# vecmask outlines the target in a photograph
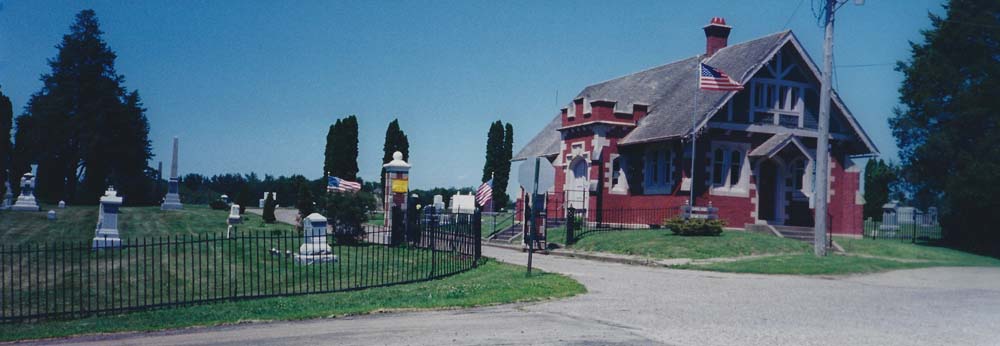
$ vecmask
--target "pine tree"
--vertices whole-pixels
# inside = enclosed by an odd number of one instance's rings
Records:
[[[334,124],[330,125],[326,139],[326,144],[324,156],[325,160],[324,159],[323,175],[333,175],[336,165],[337,167],[336,156],[337,142],[341,135],[341,124],[342,122],[339,118]]]
[[[84,10],[77,15],[75,22],[57,47],[59,54],[48,62],[51,72],[42,76],[43,88],[31,96],[24,114],[18,118],[16,170],[25,170],[28,163],[36,162],[38,166],[38,187],[36,191],[40,199],[51,202],[63,199],[78,203],[95,203],[108,184],[113,184],[130,197],[127,203],[152,199],[147,164],[151,154],[148,138],[148,123],[138,93],[127,91],[123,86],[124,77],[116,72],[114,65],[116,55],[103,39],[96,15],[93,10]],[[19,139],[30,139],[22,143]]]
[[[13,124],[13,115],[12,104],[9,98],[2,93],[0,89],[0,197],[5,193],[5,186],[4,182],[8,182],[12,179],[8,174],[12,169],[12,153],[11,132]],[[17,184],[11,183],[12,186]]]
[[[485,161],[481,182],[485,182],[493,178],[497,167],[497,161],[502,159],[501,155],[503,148],[503,124],[499,121],[491,123],[487,136],[487,140],[485,152]]]
[[[499,158],[496,163],[494,183],[493,187],[495,202],[495,209],[505,208],[510,203],[510,199],[506,192],[509,182],[511,169],[511,165],[513,142],[513,126],[509,123],[507,123],[504,130],[504,136],[502,148]]]
[[[299,185],[299,189],[296,203],[296,207],[299,213],[300,217],[304,219],[307,216],[315,212],[314,199],[312,194],[309,188],[308,183],[302,183]]]
[[[905,75],[900,90],[901,106],[896,109],[890,125],[900,149],[901,164],[907,190],[917,206],[939,205],[945,238],[954,244],[976,251],[1000,255],[1000,228],[995,227],[992,219],[1000,202],[1000,100],[996,93],[1000,88],[1000,27],[1000,2],[988,0],[952,0],[945,6],[946,18],[930,14],[932,28],[922,31],[923,42],[911,43],[911,59],[907,62],[899,62],[896,69]]]
[[[387,127],[383,149],[383,163],[387,163],[391,161],[394,152],[399,151],[402,153],[404,161],[409,161],[409,143],[406,135],[399,126],[398,119],[394,119]],[[380,185],[385,186],[385,171],[381,170]]]

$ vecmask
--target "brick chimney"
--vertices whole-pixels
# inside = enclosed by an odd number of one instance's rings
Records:
[[[728,41],[728,37],[732,28],[726,24],[725,19],[721,17],[712,17],[710,24],[703,27],[706,37],[706,50],[705,55],[708,57],[712,56],[715,52],[727,46]]]

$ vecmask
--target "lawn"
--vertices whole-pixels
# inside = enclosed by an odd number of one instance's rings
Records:
[[[807,275],[832,275],[869,273],[900,269],[906,269],[942,266],[1000,266],[1000,259],[976,255],[948,248],[917,244],[904,243],[897,240],[880,240],[840,238],[835,240],[847,251],[846,255],[834,254],[821,258],[815,257],[810,251],[798,254],[768,257],[731,262],[683,266],[683,268],[726,272]]]
[[[159,330],[197,326],[210,326],[255,321],[297,320],[315,318],[326,318],[383,311],[402,310],[458,308],[544,300],[572,296],[586,291],[582,285],[564,276],[537,271],[530,277],[524,276],[524,267],[487,261],[477,269],[441,279],[418,283],[344,292],[260,299],[198,305],[168,309],[161,309],[118,315],[27,324],[12,324],[0,325],[0,341],[68,336],[82,334]]]
[[[734,257],[767,254],[800,253],[809,249],[810,245],[798,241],[761,234],[739,231],[725,231],[719,237],[678,236],[666,229],[645,229],[596,232],[578,234],[578,240],[568,248],[575,250],[632,255],[661,259],[680,258],[700,259],[724,257]],[[547,230],[547,239],[551,242],[565,244],[565,228],[560,227]]]
[[[494,214],[483,213],[481,220],[482,224],[481,232],[483,237],[487,237],[495,233],[506,229],[513,225],[514,219],[514,213],[510,212],[499,212]]]
[[[95,251],[89,248],[96,222],[96,206],[76,206],[60,210],[58,221],[46,220],[44,213],[0,212],[0,237],[6,252],[0,250],[0,296],[14,298],[0,300],[0,311],[7,316],[23,316],[39,312],[114,309],[177,302],[217,302],[170,310],[137,312],[117,317],[95,317],[71,321],[0,326],[0,340],[28,336],[65,335],[90,329],[94,325],[113,330],[146,330],[182,326],[235,322],[244,319],[293,319],[366,312],[381,309],[450,307],[500,303],[571,295],[580,291],[573,280],[549,274],[536,281],[519,281],[515,274],[524,272],[494,263],[437,281],[376,288],[371,287],[431,278],[461,272],[474,263],[468,249],[453,246],[468,246],[458,236],[437,239],[439,252],[415,247],[390,247],[378,244],[339,244],[327,238],[338,261],[326,265],[298,266],[287,256],[272,256],[271,249],[294,254],[302,243],[302,235],[286,224],[264,224],[259,215],[247,214],[234,239],[224,239],[227,212],[212,210],[204,206],[186,205],[183,211],[161,211],[156,207],[122,207],[119,225],[124,244],[123,248]],[[412,296],[371,303],[363,292],[412,292]],[[227,298],[309,292],[315,295],[233,302]],[[355,300],[344,306],[316,303],[317,294],[332,299]],[[187,310],[196,318],[172,321],[164,316]],[[314,293],[367,288],[353,293]],[[420,294],[407,286],[434,289]],[[284,305],[304,307],[306,312],[283,308]],[[107,320],[133,327],[117,329]],[[278,305],[274,312],[265,308]]]

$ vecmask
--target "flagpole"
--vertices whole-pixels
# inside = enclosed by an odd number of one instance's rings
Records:
[[[696,66],[697,76],[696,80],[698,84],[696,91],[694,103],[694,110],[692,111],[691,156],[691,166],[689,174],[690,183],[689,190],[689,206],[693,207],[695,203],[695,182],[696,142],[697,110],[701,87],[700,84],[702,64],[702,60],[700,58]]]

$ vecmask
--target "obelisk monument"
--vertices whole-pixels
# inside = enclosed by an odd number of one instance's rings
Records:
[[[173,146],[170,176],[168,183],[168,190],[160,210],[179,210],[184,208],[180,201],[179,192],[178,165],[178,137],[173,137]]]

